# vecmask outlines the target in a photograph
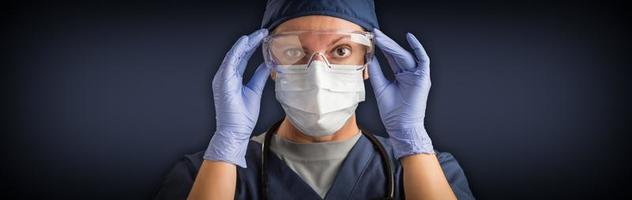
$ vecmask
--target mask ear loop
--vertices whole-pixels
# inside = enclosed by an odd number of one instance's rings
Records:
[[[371,45],[371,53],[366,55],[365,58],[366,61],[364,65],[363,73],[363,77],[365,80],[369,78],[371,76],[368,73],[368,67],[370,67],[369,64],[370,63],[374,60],[372,59],[378,59],[373,55],[374,47],[375,46]]]
[[[368,70],[368,66],[364,66],[366,67],[363,69],[363,79],[365,80],[369,78]]]

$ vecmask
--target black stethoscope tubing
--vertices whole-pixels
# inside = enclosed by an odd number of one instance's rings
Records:
[[[363,135],[368,138],[371,142],[375,150],[377,150],[380,155],[383,165],[384,174],[387,178],[386,184],[387,190],[384,199],[386,200],[390,200],[394,198],[394,175],[392,170],[392,166],[389,158],[383,146],[374,135],[370,133],[366,130],[362,128],[360,128]],[[261,146],[262,146],[261,164],[260,173],[260,181],[261,179],[260,188],[260,194],[262,195],[261,199],[268,199],[268,192],[267,169],[267,163],[266,161],[269,156],[270,149],[268,145],[273,135],[277,130],[281,124],[283,120],[281,120],[270,127]]]

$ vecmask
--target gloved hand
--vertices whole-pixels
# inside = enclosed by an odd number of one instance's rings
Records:
[[[429,91],[431,84],[430,78],[429,59],[424,49],[418,40],[410,33],[407,34],[407,41],[414,51],[414,56],[378,29],[374,29],[374,39],[377,47],[381,49],[387,60],[395,76],[395,80],[391,81],[385,78],[378,62],[376,58],[373,58],[368,67],[370,75],[370,79],[377,101],[380,116],[389,135],[394,153],[397,159],[410,155],[422,153],[434,153],[432,143],[424,127],[424,120],[427,100]]]
[[[226,55],[221,65],[212,82],[212,86],[216,115],[216,130],[203,157],[205,160],[212,160],[223,161],[235,164],[246,169],[245,155],[251,134],[256,124],[259,115],[261,95],[267,79],[270,73],[271,69],[264,64],[259,65],[250,81],[244,86],[242,76],[247,65],[248,60],[264,38],[269,32],[265,29],[261,29],[247,36],[242,36],[234,45]]]

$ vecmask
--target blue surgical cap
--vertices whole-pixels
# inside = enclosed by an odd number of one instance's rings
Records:
[[[323,15],[335,17],[350,21],[370,31],[374,28],[379,28],[377,18],[375,12],[374,0],[268,0],[265,12],[262,21],[261,28],[273,29],[280,24],[293,18],[311,15]]]

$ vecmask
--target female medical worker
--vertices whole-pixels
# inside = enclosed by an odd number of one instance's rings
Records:
[[[185,156],[166,177],[156,199],[239,199],[473,199],[465,175],[455,159],[450,154],[435,152],[424,126],[424,117],[428,93],[430,88],[429,59],[420,42],[411,34],[406,35],[412,54],[379,31],[372,0],[268,0],[261,30],[240,38],[225,57],[212,83],[217,125],[216,131],[206,151]],[[287,115],[264,134],[250,138],[259,114],[260,100],[266,80],[270,74],[275,83],[276,97]],[[374,136],[358,127],[354,113],[358,103],[364,101],[364,82],[370,79],[376,98],[381,119],[389,136],[385,138]],[[248,60],[259,45],[262,44],[265,63],[260,65],[249,82],[243,86],[242,76]],[[377,60],[373,56],[374,45],[381,49],[394,73],[395,81],[386,79]]]

